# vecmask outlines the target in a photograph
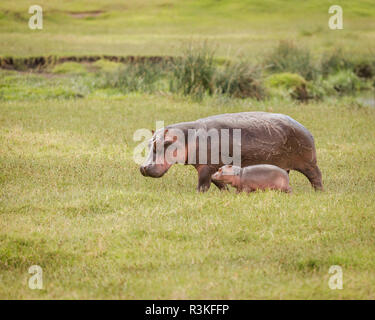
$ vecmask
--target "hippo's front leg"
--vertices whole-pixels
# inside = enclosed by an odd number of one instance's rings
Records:
[[[198,185],[197,190],[200,192],[205,192],[210,188],[211,180],[211,175],[212,173],[210,167],[207,165],[200,165],[196,167],[196,168],[198,172]]]

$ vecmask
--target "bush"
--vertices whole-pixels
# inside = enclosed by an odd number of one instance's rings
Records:
[[[359,77],[369,79],[375,76],[375,61],[365,60],[361,61],[360,61],[355,65],[354,70],[354,71]]]
[[[243,98],[250,97],[255,98],[259,100],[263,98],[265,94],[265,91],[262,84],[260,80],[260,73],[259,69],[256,69],[244,62],[238,63],[226,63],[223,67],[218,69],[215,76],[215,92],[218,93],[239,98]]]
[[[316,73],[316,69],[313,64],[309,50],[300,48],[296,46],[293,42],[287,41],[281,41],[278,46],[275,50],[265,58],[264,63],[266,67],[273,72],[288,72],[295,73],[299,74],[305,78],[305,79],[310,80],[314,78]]]
[[[351,70],[358,76],[362,78],[372,78],[375,74],[375,63],[373,60],[372,56],[366,56],[358,57],[353,59],[347,54],[343,53],[342,49],[337,49],[329,53],[325,53],[322,58],[320,67],[322,75],[325,76],[345,70]]]
[[[305,101],[309,98],[307,90],[307,83],[305,79],[301,76],[297,74],[293,73],[277,73],[279,74],[274,74],[265,79],[265,83],[266,87],[275,95],[283,95],[283,93],[287,93],[289,95],[293,98],[298,100]]]
[[[172,66],[173,76],[170,82],[170,88],[172,92],[181,92],[185,95],[191,95],[195,98],[201,99],[204,95],[223,94],[229,96],[240,98],[253,97],[259,99],[263,98],[264,94],[264,90],[261,84],[259,71],[244,62],[234,63],[215,59],[213,50],[210,50],[205,44],[198,47],[190,47],[185,51],[184,56],[179,59],[175,59]]]
[[[314,81],[311,81],[307,83],[307,90],[311,99],[320,100],[324,99],[327,96],[336,94],[336,92],[334,89],[327,86],[326,82],[320,74]]]
[[[159,64],[148,62],[133,63],[127,64],[121,67],[114,72],[106,74],[106,78],[104,82],[104,87],[112,87],[117,88],[126,93],[131,92],[137,91],[146,92],[152,92],[159,88],[164,75],[163,68]]]
[[[300,86],[306,85],[306,80],[302,77],[300,75],[291,73],[281,73],[277,74],[274,74],[270,76],[266,79],[266,84],[270,87],[278,88],[281,87],[288,89],[294,88]]]
[[[197,98],[202,98],[205,93],[212,94],[214,91],[214,77],[216,69],[214,61],[214,52],[205,45],[197,48],[191,46],[188,48],[180,59],[175,59],[172,66],[173,74],[173,78],[170,82],[170,88],[172,92],[181,92],[185,95],[191,95]]]
[[[354,63],[348,59],[348,57],[343,53],[342,49],[336,49],[333,51],[324,53],[321,60],[320,66],[321,72],[323,76],[327,76],[329,74],[336,73],[340,71],[349,69],[353,69],[354,65]]]
[[[327,77],[326,81],[326,85],[331,88],[332,88],[341,95],[348,94],[352,94],[362,89],[366,89],[367,88],[366,84],[362,82],[360,78],[351,70],[344,70],[336,73]]]

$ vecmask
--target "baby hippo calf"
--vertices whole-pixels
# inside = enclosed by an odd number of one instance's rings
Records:
[[[238,167],[239,166],[226,165],[220,168],[216,173],[212,175],[212,180],[229,184],[236,188],[238,192],[244,191],[248,192],[252,192],[256,190],[264,190],[269,189],[274,190],[278,190],[289,193],[292,191],[289,185],[289,177],[286,171],[274,165],[263,164],[261,165],[255,165],[242,168]]]

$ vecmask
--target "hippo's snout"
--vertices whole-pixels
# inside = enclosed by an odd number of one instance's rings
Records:
[[[140,171],[142,175],[146,177],[159,178],[163,176],[166,170],[161,166],[150,164],[145,166],[140,166]]]

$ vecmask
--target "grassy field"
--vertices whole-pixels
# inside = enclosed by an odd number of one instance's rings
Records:
[[[291,0],[233,0],[195,0],[191,1],[173,0],[146,0],[74,1],[42,0],[38,1],[44,10],[44,23],[43,30],[29,30],[28,25],[30,2],[25,0],[12,1],[4,0],[0,4],[0,55],[22,56],[56,54],[60,55],[75,54],[154,55],[172,55],[181,53],[182,44],[187,41],[198,41],[207,40],[213,46],[217,46],[218,54],[227,58],[238,54],[255,60],[282,39],[293,39],[311,49],[317,54],[329,49],[342,47],[351,52],[375,52],[375,7],[372,0],[311,0],[307,1]],[[328,28],[328,8],[333,4],[342,5],[344,14],[344,30],[333,31]]]
[[[48,78],[19,75],[24,80],[15,82],[11,91],[20,95],[0,101],[0,298],[190,298],[309,298],[375,298],[375,224],[374,173],[375,149],[375,109],[352,105],[345,99],[306,104],[277,100],[260,102],[212,97],[197,103],[175,95],[155,94],[140,94],[101,96],[99,91],[81,99],[63,95],[44,96],[44,92],[53,92],[57,81],[75,82],[70,78]],[[213,187],[205,194],[196,193],[196,174],[194,168],[176,165],[161,179],[143,178],[131,156],[136,143],[131,137],[138,128],[154,128],[156,120],[164,120],[166,124],[190,120],[218,113],[252,110],[280,112],[290,115],[310,129],[316,139],[319,164],[323,173],[325,193],[314,193],[306,178],[299,173],[291,172],[292,196],[271,192],[251,194],[222,193]],[[29,265],[39,264],[44,270],[44,290],[30,290],[27,285]],[[330,265],[340,265],[344,272],[344,290],[330,290],[328,286]],[[21,87],[35,94],[25,97]]]
[[[0,1],[0,56],[71,55],[180,55],[187,43],[206,41],[219,58],[245,57],[250,60],[263,62],[264,56],[282,40],[292,40],[313,56],[312,65],[300,61],[297,70],[282,69],[247,78],[237,69],[238,88],[250,78],[260,83],[289,81],[301,77],[297,74],[319,65],[317,74],[306,82],[309,95],[321,90],[309,103],[299,103],[291,98],[289,88],[271,88],[272,95],[262,95],[262,102],[251,98],[240,99],[221,93],[208,96],[203,88],[201,99],[168,89],[168,81],[175,79],[170,71],[142,87],[143,78],[127,69],[120,74],[128,83],[117,82],[113,72],[119,66],[102,60],[89,64],[68,63],[48,66],[38,72],[0,70],[0,299],[351,299],[375,299],[375,139],[375,108],[363,105],[353,96],[365,87],[370,96],[373,92],[375,74],[360,78],[356,63],[340,70],[341,56],[326,66],[318,63],[326,50],[342,48],[354,59],[367,54],[365,67],[374,70],[375,8],[371,0],[247,1],[173,1],[169,0],[131,1],[110,0],[74,1],[40,0],[44,13],[44,30],[32,31],[27,27],[29,0],[10,1]],[[325,193],[315,193],[306,178],[297,172],[291,172],[291,182],[294,192],[290,195],[273,192],[258,192],[251,195],[220,191],[213,186],[206,194],[196,193],[197,175],[193,167],[176,165],[161,179],[144,178],[133,160],[133,133],[140,128],[154,129],[155,121],[163,120],[166,125],[221,113],[242,111],[264,111],[288,114],[307,127],[315,137],[319,166],[322,170]],[[344,30],[332,31],[328,29],[328,6],[339,3],[344,8]],[[30,290],[28,267],[39,264],[43,269],[44,290]],[[331,290],[328,285],[329,267],[337,264],[343,268],[343,290]],[[223,65],[215,66],[214,75],[223,75]],[[104,71],[112,72],[107,84]],[[229,68],[223,79],[232,75]]]

